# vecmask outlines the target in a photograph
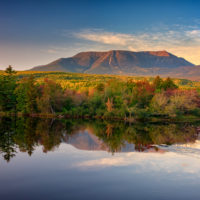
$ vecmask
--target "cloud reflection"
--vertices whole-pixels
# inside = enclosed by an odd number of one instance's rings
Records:
[[[102,157],[97,159],[88,159],[88,160],[76,163],[73,167],[75,167],[84,170],[94,170],[102,168],[122,167],[128,167],[128,170],[132,171],[134,173],[156,172],[177,173],[184,173],[195,174],[200,177],[200,156],[196,157],[190,155],[186,155],[178,153],[172,152],[168,152],[163,155],[164,154],[146,153],[130,152],[128,153],[123,153],[115,154],[115,156],[108,157],[102,154]]]

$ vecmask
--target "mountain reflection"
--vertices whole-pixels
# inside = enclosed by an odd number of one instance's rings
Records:
[[[130,152],[135,151],[144,152],[158,152],[162,153],[164,150],[160,149],[157,145],[164,144],[168,145],[177,144],[194,143],[197,139],[198,135],[196,126],[187,123],[183,124],[169,124],[165,125],[161,124],[134,124],[130,125],[122,123],[116,122],[115,123],[99,121],[66,120],[64,120],[29,118],[12,118],[4,117],[0,119],[0,153],[6,161],[10,161],[10,159],[16,155],[18,151],[22,152],[26,152],[31,156],[37,146],[42,146],[44,153],[55,150],[62,143],[67,143],[72,145],[76,148],[81,150],[102,151],[107,151],[112,153],[119,152]]]

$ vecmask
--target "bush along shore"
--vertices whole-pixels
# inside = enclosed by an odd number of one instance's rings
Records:
[[[143,121],[194,121],[200,119],[200,97],[199,88],[179,88],[170,77],[163,79],[158,76],[150,81],[146,79],[139,80],[128,78],[117,79],[114,77],[102,82],[97,82],[93,81],[93,85],[89,84],[87,85],[88,78],[83,76],[84,82],[84,87],[80,86],[75,88],[69,85],[63,88],[64,81],[60,82],[50,79],[46,77],[38,80],[34,75],[34,73],[24,77],[16,76],[16,73],[10,65],[0,76],[0,115],[19,115],[37,117],[80,118],[118,120],[123,120],[129,122],[133,122],[138,120]]]

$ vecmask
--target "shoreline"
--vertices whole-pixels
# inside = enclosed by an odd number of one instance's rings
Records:
[[[57,113],[54,114],[50,113],[30,113],[32,114],[24,113],[14,113],[4,112],[0,112],[0,117],[5,117],[3,116],[11,117],[15,116],[16,117],[24,117],[41,118],[60,119],[75,119],[96,120],[103,120],[117,122],[115,121],[129,123],[136,123],[140,122],[157,123],[191,123],[200,122],[200,118],[196,116],[189,116],[188,120],[184,115],[180,117],[150,117],[143,119],[133,118],[124,118],[114,117],[94,116],[87,116],[73,115]]]

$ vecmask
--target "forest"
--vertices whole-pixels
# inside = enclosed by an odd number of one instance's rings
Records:
[[[113,120],[124,120],[129,122],[133,122],[139,120],[148,120],[152,121],[165,120],[186,120],[198,119],[200,116],[200,83],[185,79],[160,78],[159,76],[153,77],[139,77],[108,75],[97,75],[57,72],[34,72],[30,71],[18,72],[14,71],[10,65],[6,70],[0,72],[0,111],[1,115],[5,114],[9,114],[50,117],[55,116],[62,118],[95,118]]]

